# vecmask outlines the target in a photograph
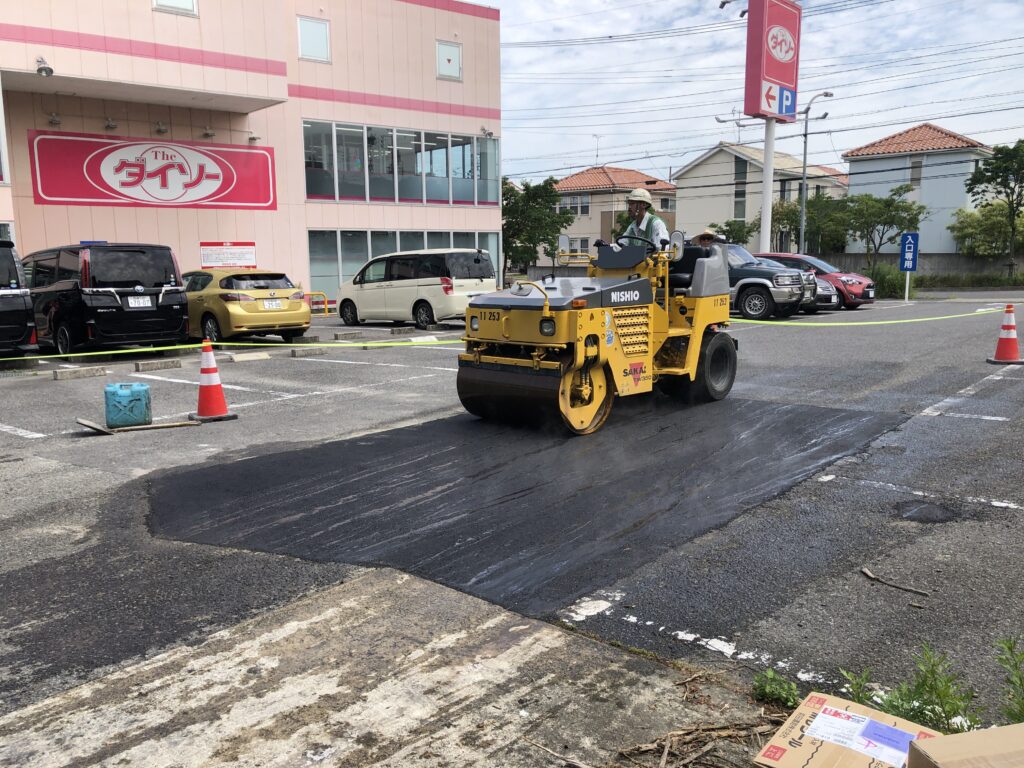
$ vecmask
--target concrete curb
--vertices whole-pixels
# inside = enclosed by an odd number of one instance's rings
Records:
[[[327,350],[323,348],[315,348],[301,349],[291,349],[291,358],[301,358],[326,355]]]
[[[182,366],[180,359],[175,359],[171,360],[136,361],[133,368],[137,372],[141,372],[172,369],[180,369]]]
[[[413,334],[417,329],[413,326],[407,327],[401,326],[403,327],[395,327],[390,329],[390,335],[408,335]]]
[[[347,340],[360,338],[363,335],[357,331],[351,331],[349,332],[334,332],[334,340]]]
[[[57,381],[101,377],[106,376],[108,371],[103,367],[81,367],[83,368],[63,369],[53,370],[53,380]]]
[[[269,353],[265,352],[244,352],[242,353],[229,353],[225,355],[228,362],[240,362],[271,359]]]

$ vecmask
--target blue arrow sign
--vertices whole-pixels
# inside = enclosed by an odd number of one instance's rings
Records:
[[[905,233],[901,236],[901,247],[900,270],[904,272],[916,272],[917,268],[919,237],[919,233],[915,232]]]

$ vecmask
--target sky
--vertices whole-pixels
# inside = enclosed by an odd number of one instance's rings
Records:
[[[764,122],[742,116],[746,37],[745,0],[731,0],[720,10],[720,0],[482,0],[501,9],[502,75],[502,173],[514,179],[540,181],[550,175],[560,178],[597,163],[634,168],[664,179],[722,141],[739,141],[763,148]],[[990,145],[1011,144],[1024,136],[1024,0],[803,0],[798,111],[817,93],[830,90],[834,96],[815,99],[808,124],[808,164],[849,170],[840,154],[927,121]],[[802,157],[803,119],[795,124],[777,124],[776,151]],[[615,36],[653,32],[636,40],[616,41]],[[600,38],[586,43],[566,43],[582,38]]]

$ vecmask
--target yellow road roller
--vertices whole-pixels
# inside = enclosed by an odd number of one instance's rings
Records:
[[[598,245],[595,254],[569,252],[567,237],[559,239],[558,265],[586,265],[586,277],[545,276],[537,280],[515,282],[510,288],[472,298],[466,313],[465,351],[460,354],[456,388],[465,410],[484,419],[533,422],[558,415],[571,432],[582,435],[596,432],[608,419],[615,398],[650,393],[655,386],[669,396],[691,402],[721,400],[731,391],[737,368],[737,342],[724,331],[729,319],[729,287],[726,246],[717,243],[710,248],[686,245],[682,233],[676,232],[659,244],[633,237],[628,244]]]

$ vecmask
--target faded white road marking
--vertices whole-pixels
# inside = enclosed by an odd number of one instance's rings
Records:
[[[320,358],[298,358],[307,362],[324,363],[346,365],[353,365],[372,366],[396,368],[408,368],[420,370],[433,370],[449,372],[456,372],[458,368],[388,363],[369,361],[355,361]]]
[[[49,435],[29,431],[16,427],[4,424],[0,424],[0,432],[5,432],[18,437],[29,439],[37,439],[46,437]]]
[[[253,388],[242,386],[221,383],[222,389],[262,394],[266,394],[275,395],[284,398],[301,396],[299,394],[293,393],[259,390]],[[185,384],[199,387],[199,382],[189,380],[160,376],[149,374],[134,373],[130,374],[132,377],[173,383]]]
[[[961,404],[967,399],[977,394],[985,384],[1004,380],[1004,376],[1000,375],[1013,367],[1008,365],[996,373],[985,377],[973,384],[959,391],[955,395],[923,409],[918,415],[931,417],[940,416],[1002,422],[1009,421],[1009,417],[994,416],[962,413],[948,410],[950,408]]]

